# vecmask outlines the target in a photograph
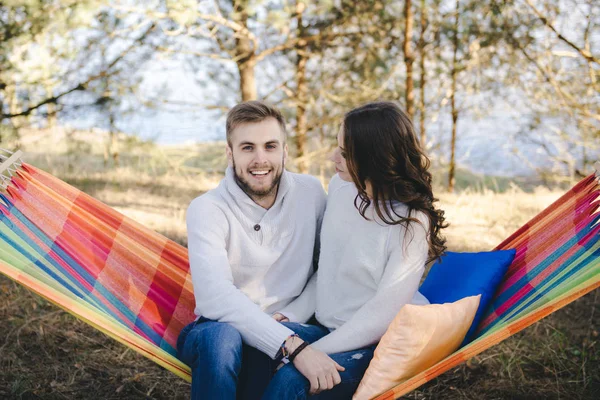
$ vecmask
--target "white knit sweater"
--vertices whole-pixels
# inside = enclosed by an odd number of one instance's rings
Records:
[[[319,181],[313,177],[284,171],[275,203],[268,211],[258,205],[242,191],[235,182],[232,169],[228,168],[225,177],[218,187],[193,200],[187,211],[188,247],[191,272],[196,303],[195,313],[210,319],[229,323],[237,329],[246,343],[274,358],[284,340],[293,332],[270,317],[272,313],[285,307],[305,309],[304,299],[300,298],[296,305],[294,300],[300,295],[313,271],[313,255],[316,243],[318,248],[318,235],[326,201],[325,193]]]
[[[378,342],[397,313],[404,304],[428,304],[427,299],[418,292],[418,285],[423,274],[428,251],[427,234],[428,218],[421,212],[411,215],[424,224],[411,223],[408,231],[401,225],[386,225],[376,217],[373,207],[369,207],[366,214],[371,220],[364,220],[353,203],[358,191],[353,183],[345,182],[335,175],[330,183],[326,210],[321,231],[321,248],[318,272],[314,275],[298,302],[304,301],[307,306],[304,315],[309,314],[316,308],[316,317],[320,323],[329,328],[332,332],[312,345],[316,348],[329,354],[355,350]],[[407,216],[407,206],[399,203],[394,208],[400,215]],[[317,300],[310,303],[311,298]],[[295,315],[303,315],[297,311]]]

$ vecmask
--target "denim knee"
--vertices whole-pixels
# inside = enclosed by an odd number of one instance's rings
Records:
[[[195,321],[191,323],[185,326],[180,332],[177,339],[176,346],[177,356],[181,361],[182,357],[182,354],[184,345],[191,328],[192,330],[195,324]]]
[[[232,326],[226,323],[212,322],[204,322],[193,327],[188,333],[183,345],[182,360],[192,367],[194,367],[199,359],[210,360],[216,364],[227,364],[239,362],[241,358],[242,344],[243,344],[241,334]]]
[[[308,395],[309,387],[310,385],[307,379],[291,364],[287,364],[278,371],[277,372],[272,379],[262,400],[273,399],[288,399],[292,400],[297,399],[305,399]]]

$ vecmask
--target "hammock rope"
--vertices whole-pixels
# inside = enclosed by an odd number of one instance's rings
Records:
[[[101,331],[185,379],[191,381],[190,368],[176,358],[176,342],[179,331],[195,318],[193,311],[195,306],[186,248],[124,216],[108,206],[47,173],[8,155],[0,154],[1,165],[11,158],[11,164],[0,170],[7,194],[0,196],[0,272]],[[590,175],[504,241],[496,249],[516,248],[516,256],[479,328],[477,338],[436,365],[382,394],[378,399],[388,399],[400,397],[600,286],[599,198],[600,192],[597,176]]]

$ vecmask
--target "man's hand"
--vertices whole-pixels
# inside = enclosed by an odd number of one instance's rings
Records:
[[[313,395],[325,390],[329,390],[342,381],[338,372],[346,369],[338,364],[326,354],[309,346],[299,353],[293,361],[294,365],[299,372],[309,380],[310,384],[310,394]],[[286,345],[291,354],[303,341],[297,338],[291,338]]]
[[[279,322],[289,322],[289,318],[280,313],[276,313],[272,315],[272,318]]]

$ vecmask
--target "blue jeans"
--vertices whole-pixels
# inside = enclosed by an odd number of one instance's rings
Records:
[[[341,383],[333,387],[333,389],[324,391],[311,397],[311,399],[327,400],[342,399],[351,399],[359,384],[373,356],[376,345],[361,349],[342,353],[332,354],[329,356],[340,365],[345,368],[345,371],[339,373],[341,378]],[[278,371],[270,382],[262,398],[264,400],[286,399],[287,400],[306,399],[309,395],[310,385],[309,381],[291,364],[287,364]]]
[[[260,399],[273,375],[275,369],[279,362],[250,346],[244,344],[239,332],[229,324],[214,321],[202,317],[187,326],[180,332],[177,343],[178,357],[192,369],[192,385],[191,398],[195,400],[200,399]],[[321,326],[292,323],[283,323],[310,344],[329,333],[327,329]]]

